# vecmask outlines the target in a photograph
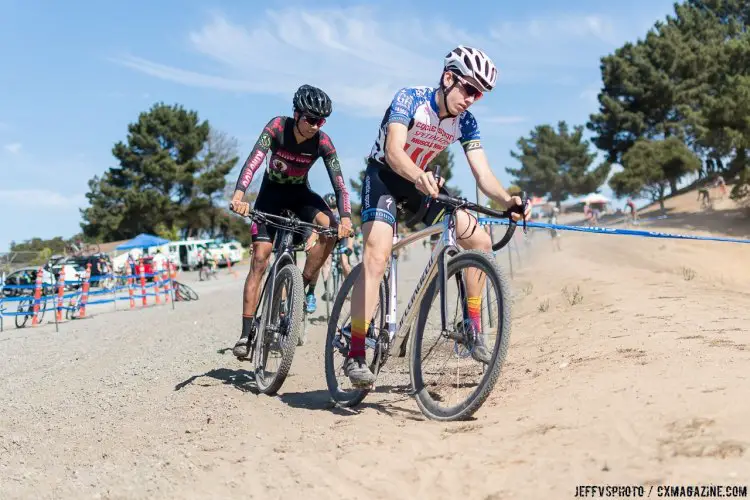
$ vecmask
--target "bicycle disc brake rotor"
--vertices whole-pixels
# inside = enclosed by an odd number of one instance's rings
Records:
[[[474,348],[476,336],[476,330],[472,320],[470,319],[466,319],[464,320],[460,320],[455,323],[455,328],[452,332],[448,332],[445,336],[449,339],[454,340],[454,352],[458,357],[463,358],[471,356],[471,354]]]
[[[333,347],[338,350],[341,355],[345,357],[348,355],[349,349],[349,341],[347,336],[343,334],[342,329],[339,329],[338,333],[334,336],[333,343]]]

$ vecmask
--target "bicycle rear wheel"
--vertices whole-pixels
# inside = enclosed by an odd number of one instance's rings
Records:
[[[177,282],[173,282],[176,286],[176,292],[179,298],[184,301],[198,300],[198,295],[192,288],[188,286],[183,283]]]
[[[302,324],[304,296],[302,275],[298,267],[292,264],[286,264],[277,272],[273,288],[273,297],[270,296],[270,286],[266,291],[260,323],[255,341],[255,380],[259,391],[268,395],[273,395],[281,388],[290,370]],[[270,366],[275,360],[279,361],[275,371],[271,371]]]
[[[510,334],[510,294],[505,275],[495,260],[488,253],[477,251],[465,251],[450,259],[447,266],[447,283],[456,282],[458,291],[455,298],[458,320],[448,319],[447,332],[440,332],[439,320],[433,320],[432,325],[428,326],[428,316],[431,311],[440,312],[440,290],[438,277],[433,278],[429,284],[421,304],[416,326],[412,331],[411,378],[418,406],[428,418],[441,421],[451,421],[469,418],[481,407],[495,386],[507,353]],[[495,293],[483,293],[488,311],[488,315],[496,319],[491,326],[484,324],[477,333],[475,324],[467,315],[466,278],[468,274],[479,272],[485,275],[484,289],[489,283]],[[486,365],[478,359],[474,359],[480,340],[485,344],[490,360]],[[425,358],[434,355],[439,356],[441,352],[445,354],[446,361],[441,361],[434,368]],[[447,397],[440,393],[441,389],[450,389],[456,393],[461,393],[457,398]],[[458,380],[462,375],[475,378],[478,382],[462,383]],[[426,339],[435,331],[439,332],[434,343]],[[495,341],[491,345],[488,339],[493,337]],[[451,298],[447,302],[450,309]]]
[[[45,295],[42,295],[40,299],[39,307],[37,315],[37,318],[38,324],[42,324],[46,312],[47,306],[47,298],[49,298]],[[32,306],[32,310],[33,312],[33,308]]]

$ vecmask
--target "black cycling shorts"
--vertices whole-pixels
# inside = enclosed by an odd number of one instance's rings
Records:
[[[416,215],[425,200],[425,195],[418,190],[413,183],[394,172],[389,168],[374,160],[370,160],[366,169],[361,191],[362,209],[361,214],[362,224],[373,221],[383,221],[395,227],[398,214],[397,205],[401,205],[406,211]],[[432,225],[440,221],[445,211],[445,205],[437,200],[433,200],[421,222],[428,226]],[[447,190],[441,187],[439,192],[447,194]]]
[[[326,213],[332,225],[336,226],[336,219],[322,197],[310,190],[309,186],[305,184],[282,184],[274,182],[264,176],[254,207],[258,211],[274,215],[284,216],[284,210],[290,210],[304,222],[312,223],[319,212]],[[273,242],[277,230],[277,226],[253,222],[252,227],[252,242]],[[294,234],[294,243],[299,244],[308,238],[313,230],[307,229],[304,235]]]

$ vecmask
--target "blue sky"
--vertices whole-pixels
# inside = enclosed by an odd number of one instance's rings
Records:
[[[481,47],[493,58],[500,71],[499,87],[472,108],[479,122],[484,145],[495,173],[506,186],[510,180],[504,167],[517,165],[509,154],[519,136],[527,134],[536,124],[564,121],[582,125],[597,108],[595,97],[601,84],[599,59],[627,41],[642,37],[654,22],[672,12],[672,0],[637,0],[625,3],[586,0],[573,3],[545,0],[518,2],[475,1],[463,12],[455,1],[434,0],[428,4],[389,0],[371,3],[332,1],[308,2],[286,1],[249,2],[173,0],[123,2],[0,0],[0,239],[0,251],[6,251],[11,240],[72,235],[79,231],[79,207],[86,207],[87,180],[114,165],[111,147],[126,136],[126,126],[156,102],[177,103],[196,110],[215,127],[237,138],[243,161],[269,117],[291,113],[291,95],[302,82],[324,87],[334,101],[335,113],[325,126],[339,152],[346,177],[355,177],[375,139],[380,119],[394,92],[405,85],[434,85],[439,78],[443,55],[459,43]],[[465,194],[474,193],[474,184],[459,145],[452,146],[457,160],[457,184]],[[310,174],[313,187],[323,192],[331,189],[321,161]],[[228,178],[233,184],[239,167]]]

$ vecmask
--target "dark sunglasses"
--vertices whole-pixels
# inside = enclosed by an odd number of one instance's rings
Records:
[[[314,126],[323,126],[324,123],[325,125],[326,119],[324,118],[313,117],[308,115],[303,115],[303,118],[309,125]]]
[[[458,82],[464,89],[469,97],[474,97],[476,101],[483,96],[483,93],[473,85],[467,81],[459,75],[453,72],[454,77],[456,78]]]

